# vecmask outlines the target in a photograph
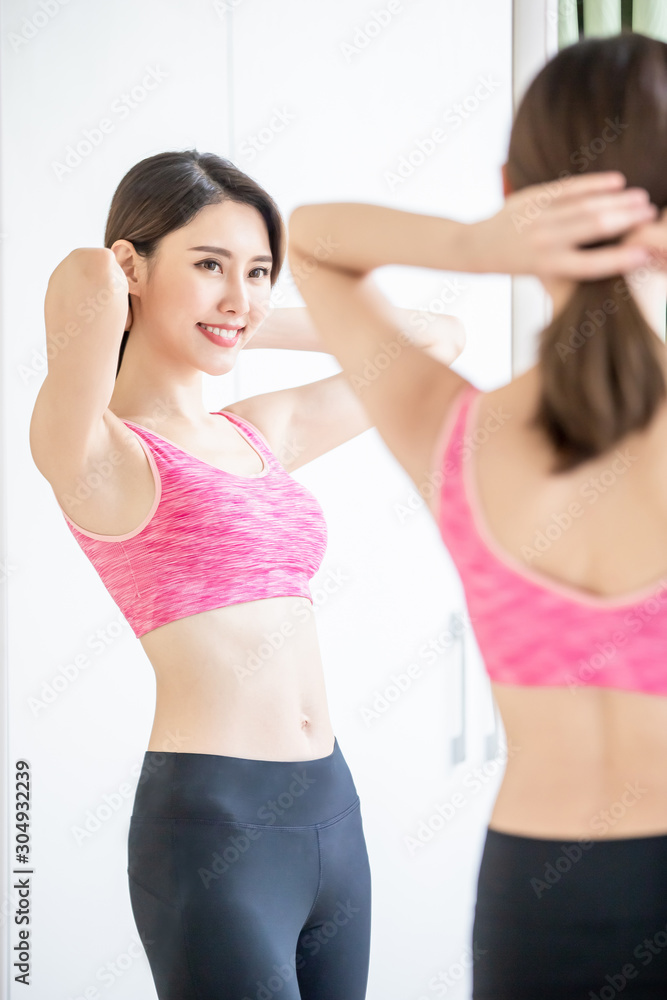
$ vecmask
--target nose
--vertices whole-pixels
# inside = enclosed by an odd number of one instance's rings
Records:
[[[237,272],[230,270],[227,275],[222,296],[219,305],[220,312],[227,312],[232,311],[240,315],[246,315],[249,309],[249,299],[243,275],[240,271]]]

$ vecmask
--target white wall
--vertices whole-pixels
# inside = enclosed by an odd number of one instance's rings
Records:
[[[1,135],[2,375],[5,520],[0,565],[7,617],[8,777],[20,757],[32,765],[31,995],[39,1000],[146,1000],[156,994],[132,918],[126,879],[127,833],[138,769],[151,729],[155,687],[149,660],[67,528],[48,484],[31,462],[28,441],[29,418],[46,369],[43,301],[49,273],[73,247],[101,245],[110,196],[129,166],[156,151],[194,147],[227,155],[269,189],[286,217],[295,205],[308,200],[362,200],[471,220],[490,214],[501,202],[500,170],[509,132],[512,105],[511,0],[377,0],[142,0],[3,0],[2,15]],[[469,995],[468,944],[477,867],[484,829],[503,765],[495,759],[493,711],[476,644],[464,617],[463,640],[446,644],[453,616],[465,611],[459,578],[424,506],[402,515],[414,489],[375,431],[369,431],[295,474],[317,495],[327,515],[330,535],[326,558],[313,586],[334,728],[359,790],[375,887],[369,1000],[461,999]],[[397,306],[442,308],[464,319],[469,342],[454,368],[486,390],[511,379],[510,279],[386,268],[377,277]],[[212,410],[247,395],[327,376],[339,368],[328,355],[252,350],[229,377],[206,380],[206,400]],[[10,881],[1,904],[7,997],[25,996],[11,965],[18,936]],[[54,165],[105,117],[113,126],[78,164],[58,177]],[[447,138],[399,183],[388,179],[414,152],[438,126]],[[301,304],[286,269],[273,295],[278,305]],[[124,113],[119,102],[152,71],[151,87]],[[390,686],[412,663],[422,671],[402,693]],[[374,13],[395,11],[373,38]],[[277,108],[286,120],[283,130],[266,133]],[[326,599],[323,586],[336,573],[346,578]],[[419,832],[432,838],[412,852],[406,840]],[[13,826],[8,827],[7,871],[13,869]],[[95,831],[80,832],[96,812],[105,817]],[[433,663],[423,649],[433,639],[442,645]],[[492,81],[486,98],[472,96],[483,78]],[[465,660],[465,724],[462,720],[461,661]],[[262,135],[263,149],[250,156],[250,137]],[[7,810],[14,805],[12,780],[5,790]],[[453,117],[464,101],[467,120]],[[58,689],[47,704],[45,684]]]

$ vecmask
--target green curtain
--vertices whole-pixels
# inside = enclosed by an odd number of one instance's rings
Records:
[[[560,49],[575,43],[579,41],[579,32],[577,8],[577,4],[576,0],[559,0],[558,11],[558,45]]]
[[[634,0],[632,15],[632,30],[667,42],[667,4],[662,0]]]
[[[583,0],[583,36],[606,36],[620,33],[622,29],[622,9],[621,0]],[[667,0],[632,0],[632,30],[667,42]],[[559,50],[579,40],[579,24],[576,0],[558,0],[558,44]],[[663,331],[661,338],[667,342],[667,336]],[[626,3],[626,19],[628,14]]]
[[[622,26],[621,15],[621,0],[584,0],[584,33],[585,37],[594,36],[605,36],[619,34]]]
[[[579,5],[576,0],[558,0],[558,48],[561,49],[578,41],[580,36],[578,6],[583,10],[583,37],[612,35],[621,32],[623,24],[630,27],[630,10],[632,30],[667,42],[667,0],[605,0],[580,0]]]

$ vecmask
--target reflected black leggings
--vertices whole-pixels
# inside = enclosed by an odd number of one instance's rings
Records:
[[[329,757],[294,762],[269,761],[196,753],[146,751],[130,821],[128,863],[129,891],[134,918],[148,958],[159,1000],[364,1000],[369,966],[371,881],[358,794],[337,740]]]
[[[536,839],[488,830],[482,859],[473,932],[473,1000],[665,1000],[667,996],[667,835],[620,839],[577,841]]]

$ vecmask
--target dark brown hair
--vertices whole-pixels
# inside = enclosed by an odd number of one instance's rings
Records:
[[[277,205],[262,187],[228,160],[213,153],[203,153],[193,150],[163,152],[141,160],[125,174],[113,195],[105,229],[104,246],[108,248],[118,239],[125,239],[133,244],[138,254],[148,259],[149,273],[161,239],[167,234],[188,224],[203,207],[229,200],[255,207],[265,220],[273,260],[270,279],[271,287],[275,284],[284,260],[286,245],[284,224]],[[119,371],[129,331],[125,331],[121,342],[116,377]]]
[[[561,50],[532,81],[517,111],[510,140],[505,176],[514,190],[579,172],[609,170],[622,170],[629,187],[644,187],[659,210],[667,205],[667,44],[641,34],[626,31],[611,37],[585,39]],[[555,449],[557,460],[552,472],[565,472],[607,450],[624,435],[647,426],[667,394],[663,372],[664,346],[644,318],[624,278],[619,275],[600,280],[579,282],[566,306],[540,334],[538,359],[543,391],[531,426],[544,430]]]

